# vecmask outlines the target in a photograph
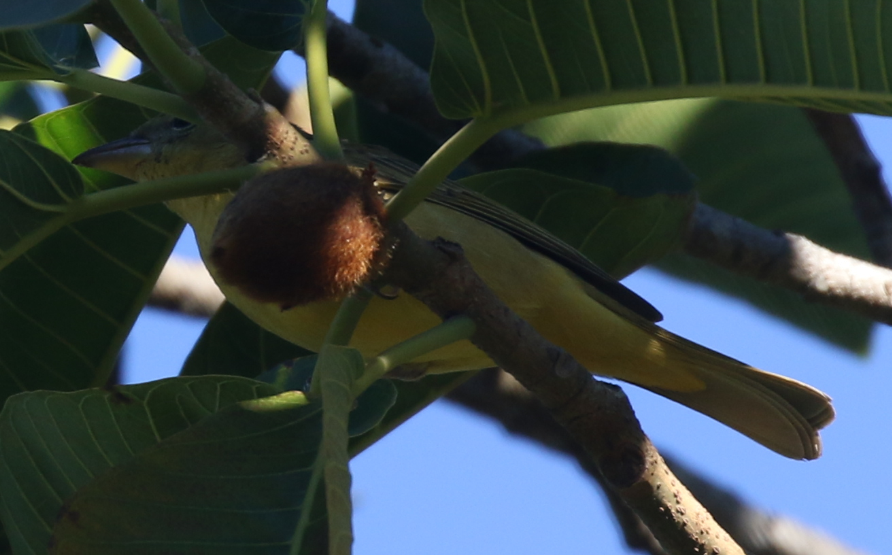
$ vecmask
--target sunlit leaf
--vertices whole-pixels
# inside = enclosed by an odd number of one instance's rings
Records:
[[[792,0],[722,0],[718,1],[678,0],[668,3],[619,0],[427,0],[424,5],[437,39],[431,72],[432,87],[441,111],[449,117],[458,118],[514,113],[512,122],[582,108],[658,99],[712,96],[791,103],[827,109],[892,114],[892,92],[888,78],[891,43],[878,33],[890,28],[892,12],[872,2],[800,2]]]

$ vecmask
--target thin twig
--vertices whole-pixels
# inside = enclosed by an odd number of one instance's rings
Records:
[[[867,242],[875,262],[886,267],[892,267],[892,200],[887,186],[883,178],[881,165],[873,154],[853,116],[847,114],[833,113],[807,108],[804,112],[823,141],[839,170],[842,180],[848,189],[852,200],[854,210],[867,236]]]

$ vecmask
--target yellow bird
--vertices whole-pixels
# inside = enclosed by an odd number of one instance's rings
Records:
[[[652,306],[605,273],[577,251],[520,216],[478,194],[447,181],[405,220],[419,236],[430,239],[441,237],[460,244],[474,268],[507,305],[536,328],[546,338],[564,348],[593,373],[626,381],[667,397],[726,424],[780,454],[796,459],[815,459],[822,453],[818,430],[833,421],[834,411],[827,395],[803,383],[748,366],[675,335],[653,324],[662,318]],[[194,125],[168,116],[151,120],[126,137],[80,154],[73,163],[116,173],[140,181],[235,167],[247,164],[236,148],[209,126]],[[220,278],[212,263],[207,265],[227,299],[262,327],[302,347],[318,350],[340,302],[317,302],[283,311],[278,304],[254,302]],[[403,293],[394,299],[373,298],[350,343],[368,357],[439,323],[439,318],[413,297]],[[220,214],[235,194],[229,192],[167,202],[168,206],[193,226],[204,262],[209,263],[212,237]],[[376,182],[384,192],[398,192],[416,167],[378,147],[346,146],[347,164],[361,170],[373,162],[377,170]],[[466,340],[430,353],[412,363],[432,374],[493,366],[487,356]]]

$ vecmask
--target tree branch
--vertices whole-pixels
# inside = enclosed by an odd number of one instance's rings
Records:
[[[886,267],[892,267],[892,199],[887,186],[883,179],[881,165],[871,151],[857,123],[851,115],[826,112],[805,107],[804,112],[823,141],[840,172],[842,180],[848,189],[853,203],[854,210],[867,236],[868,245],[876,263]]]
[[[586,453],[531,394],[510,375],[500,370],[490,368],[448,394],[448,399],[480,414],[498,421],[510,432],[534,441],[547,448],[571,456],[589,476],[601,486],[623,531],[628,547],[656,555],[666,555],[641,521],[606,483]],[[667,458],[667,463],[743,549],[752,555],[859,555],[861,554],[818,531],[809,528],[787,517],[767,514],[747,503],[734,494],[705,479],[673,458]],[[151,306],[196,316],[211,317],[216,312],[223,297],[200,261],[173,256],[165,267],[149,301]]]
[[[656,555],[665,553],[647,529],[616,493],[610,488],[586,454],[564,429],[559,426],[541,404],[511,376],[497,369],[482,372],[450,393],[447,398],[452,401],[501,423],[509,432],[532,440],[544,446],[573,457],[585,472],[602,487],[622,529],[628,547]],[[861,555],[861,553],[840,543],[822,532],[807,527],[788,517],[768,514],[750,505],[734,493],[702,477],[673,458],[666,457],[666,461],[674,472],[739,545],[750,555]]]
[[[828,305],[841,307],[880,322],[892,325],[892,271],[858,259],[830,251],[796,234],[771,232],[702,204],[697,205],[684,242],[686,253],[699,257],[740,274],[745,275],[795,291],[809,301],[816,300]]]
[[[462,313],[478,325],[471,341],[533,393],[556,420],[583,449],[610,487],[642,520],[668,553],[744,553],[672,474],[640,427],[628,400],[620,388],[598,381],[570,355],[544,339],[526,322],[509,310],[475,273],[457,245],[440,240],[431,243],[421,240],[402,223],[392,227],[397,246],[383,279],[416,297],[442,318]]]

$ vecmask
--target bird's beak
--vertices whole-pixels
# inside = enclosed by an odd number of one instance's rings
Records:
[[[134,137],[127,137],[104,144],[81,153],[72,160],[73,164],[85,167],[107,171],[136,180],[135,170],[141,163],[152,155],[152,148],[149,139]]]

